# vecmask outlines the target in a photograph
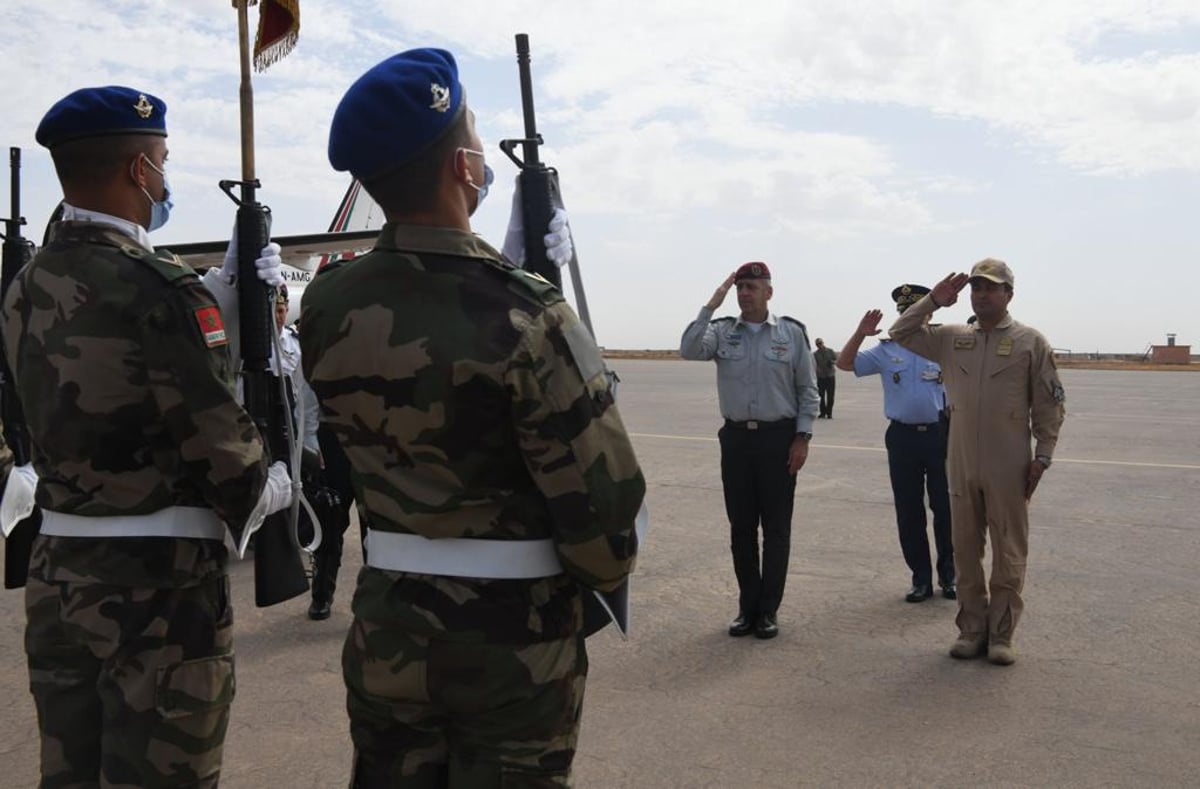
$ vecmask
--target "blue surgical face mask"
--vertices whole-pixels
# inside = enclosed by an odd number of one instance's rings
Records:
[[[469,185],[477,190],[478,194],[476,206],[476,211],[486,197],[490,187],[494,181],[494,172],[490,166],[485,161],[483,166],[484,168],[484,182],[482,186],[478,186],[473,183]],[[461,148],[464,152],[482,157],[486,157],[484,152],[465,148]]]
[[[145,188],[141,187],[143,192],[151,204],[151,215],[148,230],[152,232],[166,224],[173,206],[169,182],[165,172],[153,164],[148,157],[145,157],[148,165],[163,177],[163,189],[164,195],[161,201],[154,200]]]

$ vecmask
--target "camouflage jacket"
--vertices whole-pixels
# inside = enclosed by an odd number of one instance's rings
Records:
[[[509,264],[481,239],[463,231],[388,223],[370,254],[325,270],[305,291],[300,322],[303,369],[321,404],[321,419],[337,436],[352,465],[355,493],[373,529],[418,534],[429,538],[552,539],[567,574],[548,579],[505,581],[419,576],[434,590],[400,582],[403,574],[371,571],[362,575],[354,612],[364,618],[404,619],[397,603],[411,604],[405,624],[418,629],[441,628],[492,640],[539,640],[574,633],[579,610],[579,584],[607,591],[619,585],[633,568],[636,550],[634,519],[644,495],[643,477],[611,394],[600,353],[585,328],[554,286]]]
[[[219,310],[194,271],[168,252],[150,252],[116,230],[88,223],[64,222],[52,226],[50,243],[15,278],[3,303],[4,340],[31,437],[33,464],[39,476],[37,503],[46,510],[93,517],[148,514],[175,505],[210,507],[238,533],[265,485],[266,464],[256,428],[235,399],[227,343]],[[128,537],[104,539],[42,537],[35,548],[30,572],[49,581],[93,581],[130,586],[185,586],[223,568],[225,546],[212,540]]]

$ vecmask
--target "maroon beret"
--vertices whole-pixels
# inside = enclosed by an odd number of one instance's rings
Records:
[[[735,274],[735,282],[748,279],[770,279],[771,275],[769,269],[765,263],[761,262],[748,262],[739,267]]]

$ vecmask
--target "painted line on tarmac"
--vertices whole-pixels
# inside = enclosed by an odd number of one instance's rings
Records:
[[[718,443],[718,438],[659,434],[637,433],[630,432],[629,436],[635,438],[648,438],[672,440],[705,442]],[[885,453],[887,449],[880,447],[868,447],[844,445],[836,445],[814,442],[813,445],[826,449],[836,449],[854,451]]]
[[[1130,461],[1078,459],[1068,458],[1054,458],[1055,463],[1087,465],[1096,465],[1179,470],[1200,471],[1200,465],[1140,462]],[[718,439],[710,437],[703,437],[639,433],[629,433],[629,437],[687,441],[692,441],[716,443]],[[845,445],[836,445],[814,442],[814,446],[824,449],[865,452],[885,453],[887,449],[880,447],[868,447]]]

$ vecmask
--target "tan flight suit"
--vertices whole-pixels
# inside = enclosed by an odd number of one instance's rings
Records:
[[[951,415],[948,460],[952,518],[952,537],[957,573],[959,612],[956,621],[962,634],[988,633],[990,642],[1009,644],[1024,605],[1021,597],[1028,546],[1028,503],[1025,497],[1027,477],[1034,455],[1051,459],[1065,414],[1063,389],[1059,380],[1051,347],[1041,333],[1006,316],[994,330],[984,332],[977,324],[922,327],[924,318],[937,308],[927,295],[906,311],[890,328],[891,337],[905,347],[942,366]],[[986,581],[982,561],[990,533],[993,559],[990,584]],[[1031,435],[1038,440],[1031,454]]]

